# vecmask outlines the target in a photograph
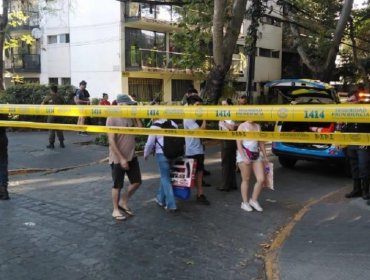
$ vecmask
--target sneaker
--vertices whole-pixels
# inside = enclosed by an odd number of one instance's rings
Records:
[[[242,202],[241,205],[241,209],[245,210],[245,211],[249,212],[253,211],[253,209],[248,202]]]
[[[201,196],[197,196],[196,201],[201,204],[208,205],[210,205],[210,202],[209,202],[204,194],[199,195]]]
[[[156,197],[155,200],[155,201],[158,206],[163,207],[164,205],[164,204],[160,202]]]
[[[176,208],[168,208],[166,205],[164,208],[166,212],[171,213],[177,213],[178,211],[178,209]]]
[[[263,211],[263,209],[257,201],[253,201],[251,198],[249,201],[249,205],[255,209],[256,211],[261,212]]]

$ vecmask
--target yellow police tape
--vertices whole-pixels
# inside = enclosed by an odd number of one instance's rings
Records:
[[[245,120],[256,121],[293,121],[316,122],[357,122],[370,123],[370,104],[341,104],[325,105],[321,104],[315,105],[270,105],[230,106],[122,106],[94,106],[60,105],[20,105],[2,104],[0,107],[0,114],[29,115],[77,116],[104,117],[109,117],[144,118],[192,119],[205,120],[228,120],[241,121]]]
[[[262,141],[276,141],[283,142],[306,143],[324,144],[351,145],[370,145],[370,133],[363,134],[355,133],[327,133],[297,132],[247,132],[229,131],[207,130],[194,130],[172,129],[156,129],[129,127],[111,127],[99,126],[62,124],[50,123],[22,122],[18,121],[0,121],[0,127],[17,127],[39,129],[52,129],[57,130],[80,131],[106,133],[128,134],[135,135],[155,135],[188,137],[192,137],[214,139],[241,139],[254,139]]]

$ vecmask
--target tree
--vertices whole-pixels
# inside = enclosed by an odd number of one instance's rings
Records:
[[[25,15],[22,10],[15,10],[10,12],[12,5],[14,5],[13,9],[21,9],[33,5],[33,0],[26,1],[10,0],[3,0],[2,13],[0,16],[0,53],[3,54],[5,50],[5,54],[11,57],[13,54],[14,49],[19,48],[21,42],[23,42],[27,45],[31,45],[34,44],[35,40],[30,34],[23,34],[19,36],[13,37],[8,27],[14,27],[21,26],[27,22],[29,16]],[[0,66],[0,90],[4,90],[4,64],[3,59],[1,59]],[[13,80],[18,82],[23,80],[23,77],[15,74],[13,69]]]
[[[2,9],[2,13],[0,16],[0,53],[2,57],[4,50],[5,36],[5,32],[8,25],[8,17],[9,5],[11,0],[3,0]],[[0,63],[0,90],[4,90],[4,64],[3,59],[1,56]]]
[[[339,51],[339,47],[342,41],[347,24],[350,18],[353,5],[353,0],[344,0],[342,4],[337,0],[326,1],[316,0],[311,1],[305,0],[291,1],[279,1],[280,4],[283,5],[286,12],[285,19],[289,24],[290,29],[293,39],[294,48],[296,48],[303,62],[313,73],[315,78],[325,81],[330,81],[335,69],[335,63],[336,57]],[[337,19],[338,13],[340,17]]]
[[[216,104],[221,95],[226,76],[229,72],[232,61],[232,57],[244,18],[246,10],[247,0],[213,0],[215,1],[207,0],[201,3],[189,2],[184,8],[182,13],[183,17],[183,22],[179,25],[183,30],[175,35],[175,40],[178,46],[185,52],[185,56],[181,62],[194,68],[204,67],[205,62],[204,58],[208,57],[210,67],[209,72],[206,78],[206,83],[203,94],[208,99],[209,103]],[[213,15],[208,12],[213,10]],[[262,0],[255,0],[260,2]]]

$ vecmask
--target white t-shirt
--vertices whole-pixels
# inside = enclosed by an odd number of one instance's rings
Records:
[[[192,138],[186,137],[185,140],[186,145],[186,149],[185,152],[186,156],[191,156],[199,154],[204,154],[204,150],[203,145],[200,138]],[[200,126],[197,124],[196,120],[188,119],[184,119],[183,123],[184,127],[184,129],[188,129],[192,130],[199,129]]]

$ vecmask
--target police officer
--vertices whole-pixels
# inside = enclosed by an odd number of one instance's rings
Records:
[[[345,195],[346,198],[358,197],[362,196],[364,200],[370,200],[369,191],[369,180],[370,176],[369,172],[370,164],[370,146],[360,146],[348,145],[346,153],[350,164],[353,181],[353,190]],[[344,126],[342,131],[350,133],[370,133],[370,124],[366,123],[349,123]],[[359,91],[354,91],[349,94],[348,103],[359,103]]]

